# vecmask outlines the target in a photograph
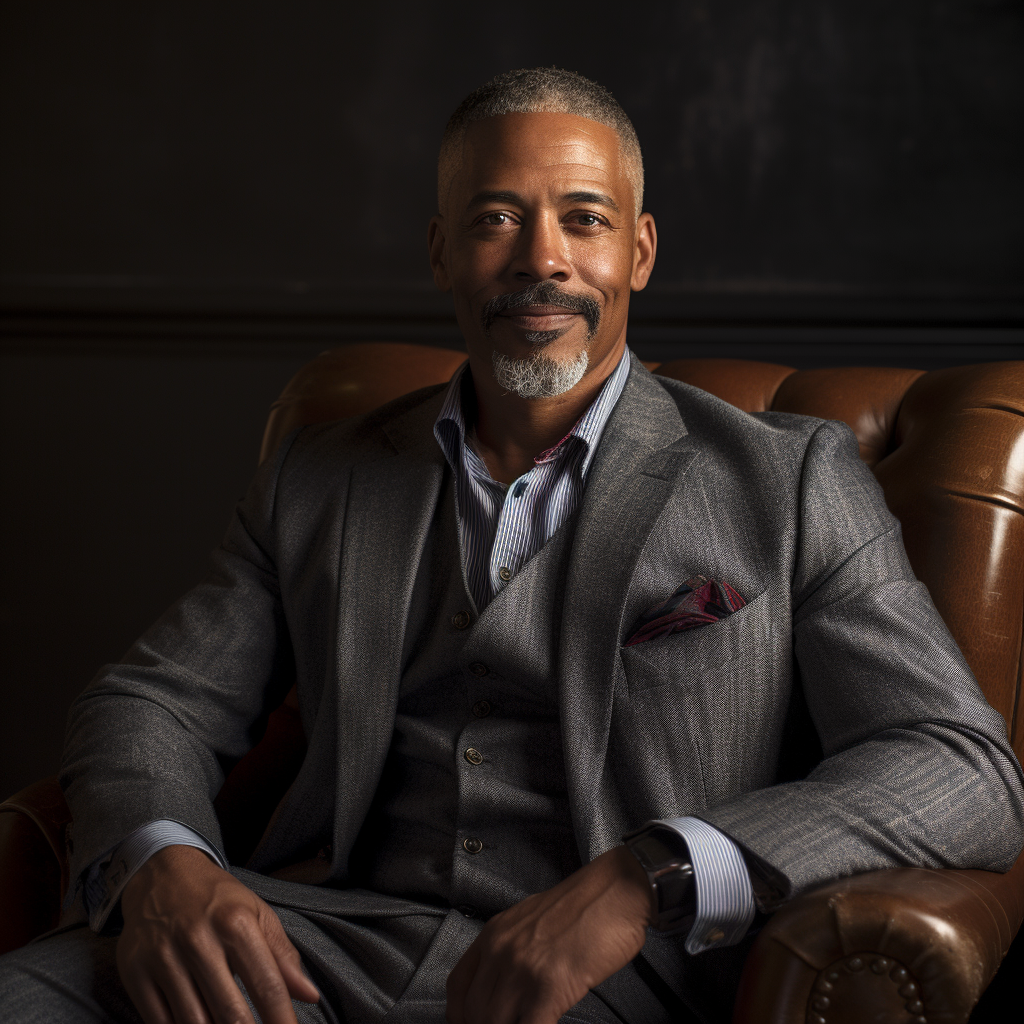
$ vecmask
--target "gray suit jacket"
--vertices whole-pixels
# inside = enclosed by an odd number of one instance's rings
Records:
[[[1023,843],[1021,777],[1000,716],[988,706],[923,586],[912,575],[893,519],[849,429],[840,424],[781,414],[750,416],[693,387],[650,375],[634,357],[631,374],[599,445],[578,514],[563,607],[550,610],[560,629],[559,695],[568,787],[581,856],[591,860],[645,820],[695,813],[734,837],[760,869],[762,906],[838,875],[904,864],[1007,869]],[[71,711],[62,780],[74,815],[73,876],[132,830],[151,819],[176,818],[219,843],[212,803],[226,768],[258,739],[266,716],[296,680],[309,754],[249,865],[262,873],[304,862],[303,879],[344,885],[348,854],[374,794],[390,743],[413,579],[445,466],[432,430],[443,392],[430,387],[349,422],[300,430],[261,470],[231,526],[210,575],[149,630],[120,664],[106,667]],[[624,649],[621,645],[638,616],[697,573],[725,580],[748,599],[745,608],[713,625]],[[780,783],[789,751],[819,742],[822,758],[808,775]],[[512,627],[509,643],[531,643]],[[329,842],[333,861],[314,857]]]

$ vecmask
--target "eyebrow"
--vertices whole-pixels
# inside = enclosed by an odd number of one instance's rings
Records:
[[[510,190],[490,190],[477,193],[468,204],[470,208],[491,202],[506,203],[521,206],[527,205],[522,196],[514,191]],[[559,198],[563,201],[589,203],[605,206],[618,213],[619,207],[610,196],[602,193],[589,191],[574,191],[565,194]]]

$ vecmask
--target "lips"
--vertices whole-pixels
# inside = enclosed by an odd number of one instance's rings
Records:
[[[500,314],[499,317],[517,326],[534,331],[544,331],[555,330],[566,325],[569,321],[582,314],[559,305],[535,304],[517,307]]]

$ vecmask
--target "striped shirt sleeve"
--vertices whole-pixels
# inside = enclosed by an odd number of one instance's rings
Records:
[[[697,894],[697,914],[685,943],[687,953],[695,954],[709,949],[736,944],[742,940],[754,919],[755,906],[749,872],[738,846],[727,836],[709,824],[695,817],[684,817],[660,821],[678,832],[687,844],[693,868]]]
[[[171,820],[156,820],[139,827],[120,843],[94,861],[85,871],[84,898],[90,926],[96,932],[101,931],[118,902],[125,885],[150,857],[166,846],[175,845],[188,845],[202,850],[217,864],[226,870],[228,866],[222,855],[200,834],[182,823]]]

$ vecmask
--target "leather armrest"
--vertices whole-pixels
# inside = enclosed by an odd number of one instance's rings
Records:
[[[976,870],[891,869],[849,877],[803,895],[780,909],[758,936],[746,962],[734,1012],[734,1024],[861,1024],[865,1021],[962,1024],[996,972],[1024,918],[1024,854],[1006,874]]]
[[[0,805],[0,953],[18,948],[38,935],[56,926],[68,881],[65,832],[71,814],[55,777],[33,784]]]

